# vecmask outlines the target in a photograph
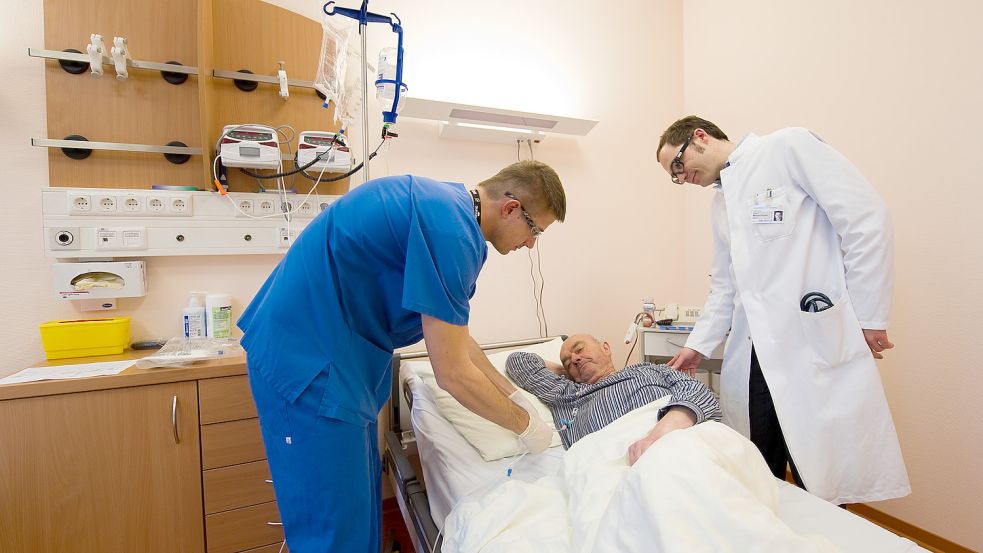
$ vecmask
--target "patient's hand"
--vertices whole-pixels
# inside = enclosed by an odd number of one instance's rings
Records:
[[[686,428],[693,426],[696,421],[696,416],[691,410],[685,407],[676,406],[671,408],[659,421],[653,429],[643,438],[637,441],[630,446],[628,451],[629,461],[629,465],[633,465],[652,444],[665,435],[674,430]]]

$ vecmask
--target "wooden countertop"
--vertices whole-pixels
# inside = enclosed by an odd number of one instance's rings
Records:
[[[115,375],[70,379],[40,381],[0,385],[0,400],[5,400],[81,392],[194,380],[247,374],[245,355],[241,355],[221,360],[199,362],[190,367],[178,368],[156,368],[142,369],[132,366]],[[133,360],[155,353],[156,349],[139,351],[127,350],[121,354],[40,362],[31,366],[52,366],[114,361]]]

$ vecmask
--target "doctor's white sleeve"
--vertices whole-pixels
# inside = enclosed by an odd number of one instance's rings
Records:
[[[733,317],[735,290],[731,268],[730,241],[726,209],[723,194],[716,191],[712,204],[713,260],[711,276],[711,289],[704,307],[703,314],[697,322],[687,341],[686,346],[699,352],[708,359],[712,352],[725,338],[731,327]]]
[[[847,158],[806,129],[788,129],[788,152],[790,176],[824,211],[838,236],[844,259],[847,290],[862,328],[881,330],[887,329],[890,313],[894,274],[893,259],[893,228],[886,205],[868,181]]]

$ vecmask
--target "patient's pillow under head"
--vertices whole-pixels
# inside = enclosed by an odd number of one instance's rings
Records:
[[[408,371],[417,374],[428,387],[440,412],[455,428],[479,453],[487,462],[515,455],[522,452],[517,436],[513,433],[475,414],[463,406],[447,392],[438,387],[429,359],[421,361],[405,361],[404,366]],[[559,353],[563,339],[557,338],[544,343],[498,351],[487,356],[493,365],[507,379],[511,381],[505,373],[506,361],[509,354],[515,351],[525,351],[539,355],[548,361],[559,363]],[[525,395],[538,410],[542,419],[548,424],[552,424],[552,416],[548,408],[533,395],[519,388],[519,392]],[[559,446],[562,442],[555,431],[551,447]]]

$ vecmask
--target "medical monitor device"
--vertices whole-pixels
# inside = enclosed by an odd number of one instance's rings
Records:
[[[270,127],[259,125],[231,125],[224,127],[220,143],[220,155],[222,164],[226,167],[279,170],[281,161],[279,145],[276,130]]]
[[[302,167],[314,161],[315,157],[320,156],[319,160],[305,170],[309,173],[329,172],[340,173],[351,171],[352,161],[351,153],[344,140],[344,135],[333,132],[323,131],[302,131],[299,135],[297,157],[297,167]]]

